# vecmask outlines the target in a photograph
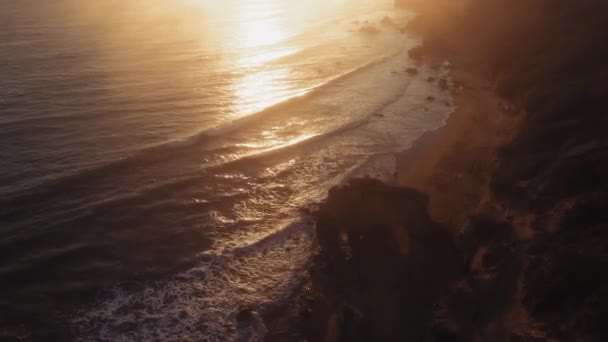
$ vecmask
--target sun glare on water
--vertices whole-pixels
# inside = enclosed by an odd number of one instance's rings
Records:
[[[214,0],[182,0],[194,5],[215,16],[221,16],[224,25],[221,29],[233,34],[230,44],[242,48],[251,48],[268,46],[279,43],[299,31],[303,25],[327,15],[331,12],[343,9],[348,0],[311,0],[307,1],[291,0],[226,0],[222,1]]]
[[[299,94],[291,89],[289,82],[291,74],[302,72],[302,70],[294,70],[293,66],[278,66],[274,68],[264,67],[271,62],[298,52],[301,47],[289,39],[301,32],[303,26],[310,24],[345,2],[347,0],[311,1],[281,0],[248,0],[220,2],[212,0],[202,0],[201,4],[207,9],[217,13],[222,13],[228,25],[224,28],[227,32],[226,36],[231,38],[229,43],[239,55],[237,59],[237,67],[244,71],[243,76],[234,84],[235,106],[235,114],[237,118],[248,115]]]
[[[79,11],[98,24],[104,43],[122,48],[112,50],[112,56],[104,59],[104,63],[121,63],[125,60],[139,64],[145,63],[150,64],[150,68],[177,82],[191,82],[193,87],[206,91],[209,83],[228,83],[223,89],[229,89],[232,93],[224,92],[214,100],[220,101],[232,110],[221,113],[229,119],[238,119],[252,114],[292,97],[301,95],[317,84],[299,84],[297,79],[313,80],[321,75],[315,66],[309,66],[307,70],[297,63],[280,61],[310,50],[310,46],[322,43],[323,35],[332,33],[324,30],[316,42],[301,37],[307,32],[315,32],[316,26],[333,20],[353,8],[356,3],[380,1],[384,0],[178,0],[170,2],[163,0],[131,0],[127,2],[109,1],[85,3],[77,1]],[[324,51],[314,52],[306,62],[314,61],[315,55]],[[328,25],[327,30],[346,30]],[[178,61],[170,65],[161,63],[168,60]],[[185,69],[189,71],[185,81],[183,76]],[[213,63],[212,67],[205,62]]]

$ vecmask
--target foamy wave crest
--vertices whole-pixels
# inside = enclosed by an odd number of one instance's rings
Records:
[[[188,155],[193,149],[201,149],[207,152],[230,150],[234,146],[226,145],[221,145],[221,137],[230,133],[246,127],[260,118],[270,118],[274,115],[282,115],[291,109],[313,98],[323,94],[325,90],[331,88],[352,77],[402,54],[405,49],[401,49],[391,55],[386,55],[357,67],[312,88],[303,90],[299,95],[294,96],[260,111],[236,120],[184,137],[172,140],[140,150],[129,156],[95,167],[81,170],[76,173],[49,180],[41,184],[0,194],[0,201],[4,198],[21,198],[25,200],[29,197],[38,197],[45,193],[55,193],[60,189],[81,184],[83,180],[94,179],[107,174],[120,174],[136,167],[140,168],[156,164],[169,162],[169,160],[178,156]]]
[[[135,291],[117,285],[93,307],[78,313],[71,321],[78,335],[78,341],[147,341],[151,340],[172,341],[237,341],[246,336],[248,341],[261,341],[265,333],[265,328],[259,316],[285,301],[302,280],[301,276],[308,264],[312,247],[312,230],[303,223],[296,223],[249,246],[216,255],[207,255],[209,260],[200,266],[175,276],[172,280],[145,284]],[[245,318],[236,315],[245,307],[252,312]]]
[[[405,48],[403,48],[392,54],[383,56],[375,60],[366,63],[350,70],[314,87],[304,90],[299,94],[284,100],[284,101],[247,116],[208,130],[201,134],[208,136],[216,136],[225,134],[242,127],[261,116],[265,116],[279,113],[283,113],[290,108],[317,96],[323,94],[323,91],[333,86],[373,67],[383,63],[394,57],[402,54]],[[195,135],[191,139],[197,139]]]

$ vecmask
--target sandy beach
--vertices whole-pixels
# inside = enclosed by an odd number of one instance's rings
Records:
[[[456,86],[452,89],[456,110],[452,113],[444,126],[422,138],[412,149],[405,151],[398,156],[398,185],[416,189],[427,194],[430,199],[430,211],[432,218],[451,227],[456,231],[460,229],[470,215],[488,199],[490,176],[497,166],[497,150],[512,139],[522,115],[514,111],[508,112],[500,107],[506,102],[496,95],[487,81],[473,71],[457,67],[449,74]]]
[[[450,241],[457,241],[467,234],[463,229],[469,222],[490,200],[489,182],[497,164],[499,148],[512,139],[523,114],[514,110],[505,110],[504,101],[496,95],[487,81],[476,72],[455,65],[450,73],[453,85],[451,89],[456,108],[442,127],[421,137],[411,148],[397,155],[396,187],[369,184],[373,192],[386,193],[376,198],[366,198],[365,204],[354,204],[363,214],[359,217],[349,209],[341,218],[346,225],[365,221],[367,225],[388,224],[407,225],[412,219],[432,232],[428,239],[416,237],[413,232],[399,233],[395,230],[390,240],[396,241],[415,265],[394,265],[393,273],[401,268],[407,273],[414,273],[423,284],[464,283],[462,268],[468,269],[470,260],[476,252],[478,246],[466,248],[453,246]],[[269,332],[267,341],[290,341],[297,337],[311,340],[338,341],[346,326],[344,315],[344,301],[358,313],[357,307],[371,304],[354,303],[343,295],[336,287],[341,282],[348,281],[348,276],[334,275],[328,268],[336,267],[332,258],[320,253],[309,273],[309,278],[287,307],[265,318]],[[437,288],[427,291],[425,286],[418,288],[407,275],[411,289],[403,288],[398,294],[385,289],[386,294],[373,295],[372,305],[386,306],[394,298],[404,295],[413,312],[424,312],[453,289]],[[380,265],[384,271],[392,261],[365,251],[369,266],[370,282],[382,281],[386,276],[372,271]],[[420,204],[423,209],[407,214],[406,224],[393,217],[410,206],[417,207],[418,197],[417,192],[429,202]],[[411,336],[429,336],[426,328],[411,329]],[[470,320],[469,313],[463,313],[455,320],[461,322]],[[476,311],[469,302],[466,312]],[[323,226],[323,212],[317,224]],[[369,185],[361,184],[353,187],[365,188]],[[461,250],[452,254],[445,250]],[[342,194],[347,199],[353,194]],[[345,202],[341,198],[332,202]],[[388,316],[392,309],[386,308]],[[389,283],[395,279],[384,279]],[[405,203],[399,198],[405,196]],[[416,251],[417,247],[426,251]],[[359,293],[356,297],[367,295]],[[326,207],[334,206],[329,202]]]
[[[570,21],[543,7],[541,2],[512,2],[472,1],[468,12],[443,2],[404,1],[404,5],[418,2],[424,13],[407,27],[423,35],[424,45],[411,55],[432,66],[451,61],[451,90],[456,109],[442,127],[419,138],[411,148],[397,155],[396,183],[389,185],[373,179],[360,179],[332,190],[318,214],[316,230],[319,247],[306,283],[284,310],[266,320],[269,341],[456,341],[600,341],[606,335],[602,323],[608,306],[606,288],[608,278],[598,271],[606,266],[605,185],[605,157],[605,97],[598,96],[605,83],[597,71],[606,64],[589,56],[589,47],[598,42],[602,26],[599,21],[585,30],[572,33],[568,52],[548,37],[568,26]],[[487,11],[518,13],[504,21],[489,22]],[[594,6],[569,4],[595,18]],[[537,31],[512,30],[515,19]],[[538,55],[539,48],[547,48],[547,53]]]
[[[503,342],[608,341],[608,179],[608,0],[316,0],[34,1],[0,1],[0,82],[0,284],[0,341],[191,341],[288,342]]]

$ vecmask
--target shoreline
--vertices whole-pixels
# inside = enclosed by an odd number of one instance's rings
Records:
[[[476,71],[456,66],[448,75],[456,86],[450,89],[455,107],[443,126],[418,138],[409,149],[396,153],[396,175],[394,184],[388,186],[398,191],[413,191],[428,199],[428,211],[430,227],[441,226],[436,232],[442,232],[432,241],[422,240],[418,242],[431,252],[424,252],[416,258],[419,264],[433,267],[425,261],[444,257],[443,249],[464,249],[449,243],[440,248],[442,244],[435,241],[458,241],[468,220],[488,201],[490,177],[497,166],[498,149],[511,140],[521,119],[520,113],[501,111],[501,100]],[[338,304],[345,300],[339,291],[334,293],[336,277],[328,269],[335,260],[323,253],[323,248],[319,245],[319,251],[315,251],[314,261],[300,289],[295,292],[287,306],[267,315],[265,322],[268,330],[267,341],[290,341],[300,339],[312,341],[339,341],[339,336],[353,324],[345,323],[344,304]],[[454,283],[473,251],[463,251],[464,255],[459,256],[459,251],[444,260],[445,268],[442,272],[428,271],[420,277],[431,283]],[[428,301],[415,301],[414,306],[423,311],[434,302],[441,291],[427,295]],[[428,336],[429,332],[417,327],[410,332],[419,336]],[[404,292],[409,296],[427,292],[424,288]],[[396,204],[392,194],[381,206]],[[465,321],[469,318],[459,317],[458,321]]]
[[[498,150],[513,139],[522,116],[519,112],[507,112],[500,109],[503,101],[488,85],[486,80],[476,71],[456,66],[448,75],[457,86],[451,89],[455,108],[446,121],[445,125],[432,132],[425,134],[412,148],[398,154],[398,176],[397,185],[401,187],[410,187],[427,194],[430,198],[430,213],[435,220],[459,228],[465,224],[466,219],[480,203],[483,197],[488,196],[491,175],[497,166]]]

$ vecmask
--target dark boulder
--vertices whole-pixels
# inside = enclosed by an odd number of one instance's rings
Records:
[[[410,67],[405,70],[409,75],[413,76],[418,74],[419,73],[417,68],[413,67]]]
[[[380,32],[380,30],[372,25],[364,24],[359,30],[360,33],[371,34],[376,34]]]
[[[408,54],[411,59],[418,60],[418,61],[422,59],[422,46],[416,46],[408,51]]]
[[[313,310],[312,315],[327,323],[321,336],[339,336],[339,341],[390,341],[419,340],[420,336],[429,335],[434,302],[460,271],[460,255],[449,233],[428,216],[428,196],[414,189],[394,187],[370,178],[352,180],[349,184],[332,189],[326,202],[322,205],[316,227],[318,240],[323,258],[326,262],[328,275],[324,278],[322,294],[333,293],[334,309],[323,311]]]
[[[449,90],[449,83],[447,79],[447,78],[443,77],[445,78],[441,78],[438,83],[440,89],[444,91]]]
[[[388,16],[386,16],[382,19],[381,24],[386,25],[394,25],[394,23],[392,19]]]

